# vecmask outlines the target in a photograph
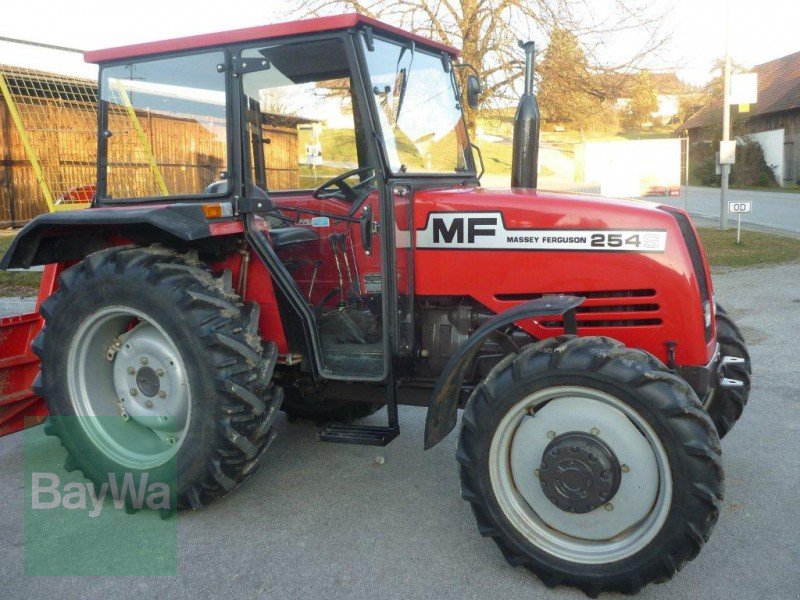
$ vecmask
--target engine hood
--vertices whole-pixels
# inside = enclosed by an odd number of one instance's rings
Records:
[[[714,340],[704,338],[703,289],[712,290],[700,249],[690,255],[687,239],[697,249],[696,234],[678,210],[643,201],[614,199],[591,195],[519,189],[462,188],[418,190],[413,197],[413,244],[415,293],[419,297],[468,297],[497,314],[523,301],[554,294],[585,296],[586,302],[577,309],[580,335],[608,335],[634,347],[642,348],[667,361],[664,340],[678,341],[678,358],[688,364],[707,364]],[[564,331],[557,319],[519,325],[538,340]],[[398,218],[398,231],[406,230]]]
[[[571,230],[666,228],[673,226],[675,220],[655,204],[647,201],[609,198],[588,194],[554,192],[526,189],[457,188],[422,190],[416,193],[414,198],[415,230],[425,229],[430,213],[463,212],[501,212],[505,229],[540,229],[547,228]]]

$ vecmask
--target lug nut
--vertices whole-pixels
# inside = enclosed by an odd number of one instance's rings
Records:
[[[597,427],[593,427],[590,431],[592,435],[597,436],[599,435],[600,431]]]
[[[623,464],[621,467],[621,471],[626,473],[630,471],[630,467],[626,464]]]
[[[539,478],[540,476],[540,469],[537,468],[536,470],[535,468],[533,473],[536,478]]]
[[[162,390],[157,393],[158,397],[164,399],[162,398],[166,398],[167,395],[165,391]]]
[[[130,375],[134,375],[136,372],[135,368],[134,367],[130,367],[127,369],[127,373]]]
[[[160,368],[156,370],[156,375],[159,377],[163,377],[165,373],[163,369]]]
[[[145,401],[145,407],[149,409],[153,407],[153,402],[149,399]]]
[[[130,391],[130,395],[134,397],[138,395],[138,390],[137,390],[134,388],[133,387]]]
[[[147,365],[149,361],[148,361],[147,357],[142,357],[140,361],[142,365]]]
[[[556,437],[556,433],[553,431],[548,431],[547,436],[550,439],[552,439]]]
[[[614,509],[614,508],[613,504],[609,503],[608,502],[605,506],[606,511],[613,511]]]

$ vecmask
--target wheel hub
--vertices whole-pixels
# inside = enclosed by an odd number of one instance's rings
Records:
[[[619,489],[621,478],[621,469],[619,461],[611,448],[598,437],[584,432],[573,431],[559,435],[548,444],[542,457],[539,481],[545,496],[557,507],[568,512],[582,514],[590,512],[611,500]]]
[[[136,383],[139,390],[142,394],[150,398],[155,397],[160,389],[159,379],[155,370],[145,365],[144,367],[140,368],[136,374]]]
[[[185,372],[181,361],[168,339],[152,325],[142,324],[132,331],[124,340],[114,359],[114,383],[121,406],[130,418],[166,439],[173,439],[185,423],[188,410],[188,397]]]

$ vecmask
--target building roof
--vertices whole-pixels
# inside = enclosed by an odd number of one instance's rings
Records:
[[[758,73],[758,83],[757,102],[751,105],[748,117],[750,117],[791,110],[800,109],[800,51],[756,66],[751,71]],[[714,124],[716,115],[720,109],[720,102],[707,105],[691,116],[683,125],[683,129],[691,129],[708,126]]]
[[[100,63],[135,58],[157,54],[225,45],[259,41],[297,35],[336,31],[358,26],[369,26],[381,32],[411,40],[423,46],[447,53],[456,58],[460,52],[455,48],[403,30],[366,16],[356,13],[333,16],[321,17],[200,35],[85,52],[84,57],[85,61],[91,63]]]
[[[3,76],[10,92],[18,97],[38,97],[54,99],[71,100],[79,99],[83,100],[96,101],[97,91],[97,81],[89,79],[22,67],[0,64],[0,72]]]

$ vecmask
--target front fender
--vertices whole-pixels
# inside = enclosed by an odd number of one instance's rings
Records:
[[[427,412],[424,441],[425,449],[431,448],[444,438],[455,426],[457,419],[457,411],[465,369],[471,364],[486,341],[497,329],[527,318],[563,315],[566,333],[576,334],[575,310],[586,298],[576,296],[546,296],[522,304],[494,316],[473,332],[456,353],[452,356],[441,375],[434,390]]]

